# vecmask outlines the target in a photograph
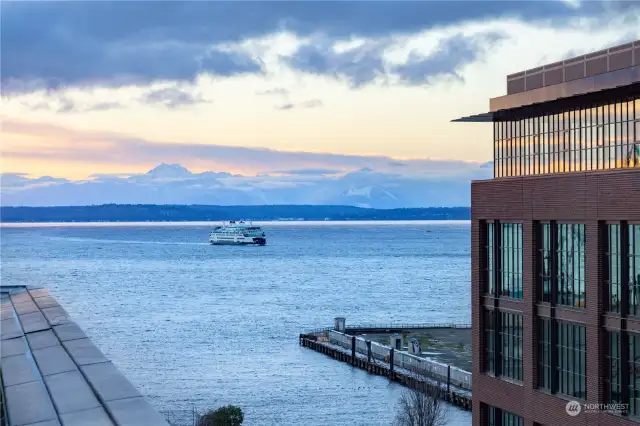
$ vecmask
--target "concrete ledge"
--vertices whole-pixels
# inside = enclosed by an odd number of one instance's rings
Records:
[[[166,421],[107,358],[49,293],[44,288],[31,288],[24,286],[0,286],[1,339],[0,346],[0,369],[9,426],[146,426],[169,426]]]

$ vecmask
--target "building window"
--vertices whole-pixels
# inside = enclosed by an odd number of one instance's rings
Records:
[[[629,408],[631,416],[640,416],[640,335],[629,334],[629,392],[630,406]]]
[[[607,247],[606,251],[607,275],[608,299],[608,311],[618,313],[620,313],[621,293],[621,275],[622,270],[621,261],[621,244],[620,225],[616,224],[609,224],[607,227]]]
[[[640,167],[640,122],[639,115],[640,101],[635,99],[588,107],[577,110],[565,111],[538,117],[494,123],[494,176],[499,177],[621,168]]]
[[[524,423],[523,418],[515,414],[502,410],[501,414],[502,426],[524,426]]]
[[[498,413],[497,413],[499,410],[492,406],[488,406],[487,409],[487,414],[488,420],[487,422],[488,426],[498,426],[498,420],[497,422]]]
[[[523,269],[522,264],[523,260],[522,253],[522,239],[523,235],[522,230],[522,224],[518,223],[502,223],[500,226],[501,233],[500,238],[500,268],[499,272],[501,280],[500,285],[500,295],[515,298],[522,299],[522,275]]]
[[[495,374],[495,354],[494,350],[495,346],[495,331],[496,331],[494,310],[484,310],[484,333],[485,337],[484,346],[484,371]]]
[[[607,335],[608,350],[605,356],[607,367],[605,379],[607,396],[607,403],[622,403],[621,384],[621,366],[620,362],[621,346],[620,333],[616,332],[608,332]]]
[[[632,225],[628,225],[628,241],[629,275],[629,306],[630,304],[629,314],[634,315],[640,315],[640,225]]]
[[[557,340],[557,350],[558,364],[557,368],[558,376],[558,392],[581,399],[586,399],[586,336],[585,327],[582,325],[567,323],[558,323],[557,326],[558,335]]]
[[[485,284],[486,282],[485,291],[488,294],[495,294],[495,285],[494,281],[495,279],[494,274],[495,270],[494,261],[494,223],[486,223],[486,236],[485,257],[486,261],[485,276]]]
[[[551,234],[551,224],[547,223],[541,223],[539,226],[540,237],[539,242],[540,246],[538,251],[540,259],[540,269],[538,274],[539,290],[539,301],[550,303],[551,299],[551,285],[552,281],[551,270],[551,258],[552,254],[551,243],[552,239]]]
[[[521,381],[523,375],[522,352],[522,315],[505,312],[500,312],[500,344],[501,351],[500,355],[501,361],[501,376]]]
[[[557,273],[558,293],[558,304],[579,307],[585,307],[585,224],[558,224],[557,259],[558,269]]]
[[[538,361],[538,384],[540,388],[551,389],[551,329],[551,321],[547,318],[538,318],[538,348],[539,352]]]
[[[493,406],[487,405],[486,407],[487,419],[486,424],[489,426],[524,426],[524,422],[523,418],[506,410],[502,410],[498,408]]]

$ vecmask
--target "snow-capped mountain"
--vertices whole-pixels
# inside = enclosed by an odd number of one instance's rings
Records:
[[[245,176],[209,171],[195,174],[181,165],[163,163],[144,173],[127,176],[111,175],[96,175],[92,180],[74,181],[51,177],[29,178],[21,174],[2,174],[1,189],[2,205],[45,206],[107,204],[203,204],[226,205],[302,204],[325,205],[348,205],[377,208],[448,206],[465,206],[470,204],[470,191],[469,184],[472,179],[485,179],[491,177],[491,170],[482,166],[458,173],[413,173],[407,174],[380,172],[365,167],[345,174],[306,174]]]
[[[166,164],[164,162],[152,169],[147,172],[146,175],[155,179],[184,179],[189,178],[193,176],[191,172],[187,169],[179,164]]]

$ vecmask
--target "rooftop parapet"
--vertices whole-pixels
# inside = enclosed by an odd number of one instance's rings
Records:
[[[640,65],[640,40],[579,56],[512,74],[507,76],[507,95],[518,93],[567,82],[636,66]]]

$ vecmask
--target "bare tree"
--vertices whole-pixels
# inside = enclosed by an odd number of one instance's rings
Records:
[[[394,422],[394,426],[443,426],[446,422],[448,406],[445,401],[439,398],[440,383],[436,383],[435,387],[422,391],[413,389],[404,391],[396,406],[396,416]]]

